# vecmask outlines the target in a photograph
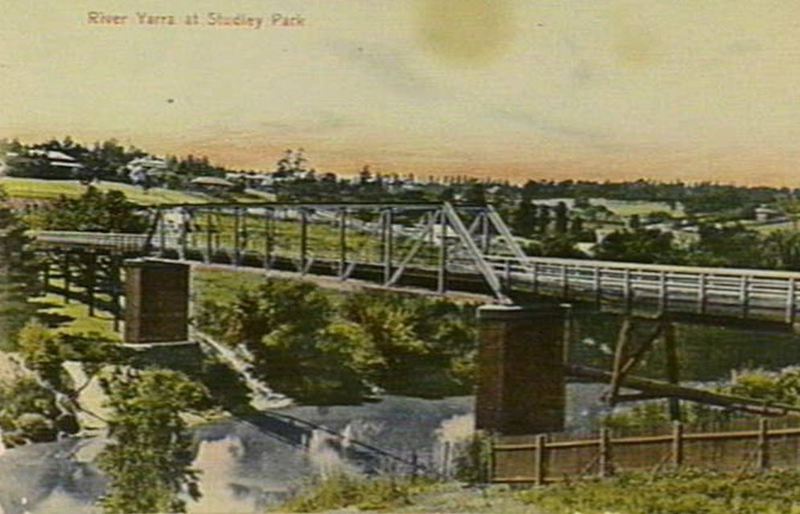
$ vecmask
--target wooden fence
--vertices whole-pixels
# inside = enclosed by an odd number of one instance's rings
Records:
[[[609,429],[602,429],[597,436],[585,439],[565,440],[550,440],[547,435],[528,437],[509,437],[492,440],[490,455],[490,481],[498,483],[531,483],[539,485],[567,479],[572,480],[589,477],[607,477],[617,472],[634,471],[656,472],[684,467],[699,468],[725,472],[741,472],[749,470],[764,470],[771,467],[785,468],[800,467],[800,428],[770,428],[767,419],[760,419],[757,429],[726,432],[702,432],[688,433],[682,424],[676,423],[670,433],[659,435],[613,438]]]

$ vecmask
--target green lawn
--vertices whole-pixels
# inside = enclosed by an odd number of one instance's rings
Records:
[[[70,180],[45,180],[8,177],[0,177],[0,184],[12,198],[43,200],[53,200],[62,195],[70,197],[77,197],[85,192],[86,187],[78,182]],[[113,190],[122,191],[130,201],[143,205],[152,205],[164,203],[201,203],[209,200],[199,196],[192,195],[182,192],[158,188],[154,188],[146,192],[140,188],[127,184],[107,182],[102,182],[94,186],[102,192]]]
[[[96,332],[109,339],[118,341],[122,338],[113,328],[113,317],[110,313],[97,309],[93,317],[89,317],[88,306],[76,301],[66,304],[63,298],[54,294],[47,295],[30,299],[30,302],[41,307],[36,314],[43,322],[58,332],[73,334]]]

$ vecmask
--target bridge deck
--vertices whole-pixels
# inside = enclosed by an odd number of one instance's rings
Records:
[[[662,311],[692,312],[698,315],[716,315],[780,320],[791,324],[795,323],[798,306],[798,283],[800,273],[784,271],[698,267],[567,259],[486,255],[485,259],[510,293],[525,292],[573,301],[580,300],[618,303],[637,307],[647,305]],[[284,271],[304,274],[336,276],[341,270],[337,260],[309,257],[305,270],[298,269],[296,256],[275,253],[266,264],[263,253],[252,250],[240,253],[237,263],[233,248],[218,248],[211,257],[201,248],[187,246],[177,237],[162,238],[160,249],[147,248],[148,236],[140,234],[105,234],[78,232],[42,232],[36,235],[38,244],[57,248],[90,248],[107,251],[134,252],[172,258],[183,258],[209,262],[220,262],[254,268],[266,265]],[[448,288],[475,291],[481,290],[481,272],[467,258],[448,262]],[[382,282],[383,263],[348,260],[348,277]],[[408,271],[417,287],[436,288],[436,268],[423,266],[411,266]]]

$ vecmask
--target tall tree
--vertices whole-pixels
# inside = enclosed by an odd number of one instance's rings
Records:
[[[180,496],[185,494],[194,500],[200,497],[196,472],[190,468],[193,457],[191,439],[180,413],[206,406],[207,392],[203,387],[177,372],[164,370],[136,371],[119,371],[103,380],[112,414],[108,422],[108,435],[111,441],[98,456],[98,464],[111,480],[107,492],[100,502],[105,512],[111,514],[155,513],[164,512],[186,512],[186,502]]]

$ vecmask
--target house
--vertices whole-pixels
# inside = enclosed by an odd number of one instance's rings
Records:
[[[191,182],[192,185],[201,189],[212,191],[228,191],[236,187],[234,183],[222,178],[210,176],[203,176],[195,178]]]
[[[60,151],[50,150],[32,149],[27,152],[27,157],[31,158],[44,160],[46,164],[52,167],[67,170],[76,173],[84,169],[85,166],[69,155]]]
[[[125,169],[131,174],[136,173],[144,173],[150,176],[158,176],[163,175],[167,172],[168,168],[167,162],[163,159],[150,156],[137,158],[130,161],[125,165]]]
[[[784,217],[784,214],[778,210],[765,205],[762,205],[754,209],[754,214],[756,221],[761,222],[765,222],[773,220]]]

